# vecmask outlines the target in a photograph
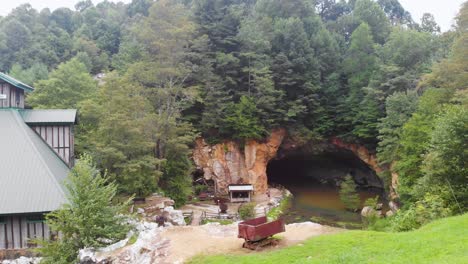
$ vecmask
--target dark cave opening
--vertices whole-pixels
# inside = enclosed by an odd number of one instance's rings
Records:
[[[350,224],[357,228],[361,223],[361,219],[359,213],[347,211],[339,197],[340,183],[344,179],[345,175],[350,174],[353,178],[357,186],[357,191],[361,201],[362,206],[367,199],[379,196],[382,200],[383,196],[382,181],[371,168],[350,151],[338,149],[328,151],[324,151],[318,154],[298,153],[289,154],[280,159],[276,159],[269,162],[267,169],[268,180],[270,184],[279,184],[290,190],[293,195],[291,206],[285,216],[287,222],[309,221],[338,226],[344,226],[351,228]]]
[[[351,152],[346,150],[338,150],[334,151],[325,151],[319,154],[298,154],[288,155],[283,158],[270,161],[267,167],[268,182],[277,183],[285,186],[293,184],[314,183],[333,185],[338,185],[346,174],[350,174],[359,187],[370,187],[383,188],[382,183],[380,179],[373,170]]]

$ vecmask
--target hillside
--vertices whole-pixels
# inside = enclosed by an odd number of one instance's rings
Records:
[[[352,231],[331,235],[326,235],[313,238],[301,244],[278,251],[238,256],[201,256],[194,259],[189,263],[218,263],[321,263],[468,263],[468,232],[466,228],[468,224],[468,213],[461,216],[446,218],[432,223],[412,232],[392,233],[365,231]]]

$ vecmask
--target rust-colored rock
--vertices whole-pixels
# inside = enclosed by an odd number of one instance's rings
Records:
[[[384,171],[384,168],[379,165],[377,158],[375,154],[370,152],[366,147],[359,145],[345,142],[337,138],[333,138],[331,141],[333,145],[349,150],[359,157],[365,163],[377,173]],[[389,168],[391,175],[391,186],[389,186],[389,199],[394,200],[398,198],[398,195],[396,191],[398,184],[398,175],[393,169],[394,163],[392,163]]]
[[[232,141],[228,141],[214,145],[210,145],[205,142],[203,138],[197,138],[193,154],[193,159],[198,169],[203,170],[205,179],[214,181],[217,194],[226,194],[228,185],[231,184],[253,184],[255,192],[260,193],[264,193],[267,189],[268,180],[266,173],[268,162],[277,156],[280,145],[283,150],[290,150],[299,147],[294,141],[283,142],[286,135],[286,129],[279,129],[272,132],[265,142],[250,140],[246,142],[243,148],[237,143]],[[379,165],[375,154],[369,151],[366,147],[356,144],[347,143],[337,138],[333,138],[330,143],[339,148],[346,149],[352,152],[377,173],[383,172],[384,168]],[[394,200],[397,196],[396,189],[398,182],[398,175],[392,172],[392,186],[390,186],[390,198]]]
[[[377,173],[383,172],[383,168],[379,166],[377,159],[375,154],[370,152],[366,147],[357,144],[347,143],[338,138],[333,138],[332,140],[332,144],[341,148],[349,150],[352,152]]]
[[[245,143],[243,150],[239,144],[232,141],[229,141],[211,146],[206,143],[202,138],[198,138],[193,152],[193,159],[197,167],[203,170],[205,179],[214,181],[217,193],[227,193],[227,188],[229,184],[236,184],[240,183],[253,184],[255,192],[262,193],[267,190],[267,179],[266,170],[268,162],[275,157],[278,150],[286,134],[285,129],[279,129],[272,132],[265,142],[259,142],[254,140],[250,140]]]

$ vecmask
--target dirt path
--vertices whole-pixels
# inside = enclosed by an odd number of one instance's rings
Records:
[[[242,248],[243,239],[237,238],[237,224],[223,226],[212,224],[207,225],[198,226],[172,227],[168,228],[161,233],[162,238],[169,240],[169,243],[166,249],[166,255],[162,263],[181,263],[199,254],[248,254],[253,252],[247,249]],[[274,248],[264,249],[267,250],[276,250],[274,249],[296,244],[308,238],[315,236],[340,232],[341,229],[325,226],[309,222],[306,223],[292,224],[286,226],[286,232],[278,235],[281,239],[279,245]]]

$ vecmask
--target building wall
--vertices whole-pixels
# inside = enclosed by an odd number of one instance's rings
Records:
[[[49,124],[45,125],[31,125],[31,128],[38,133],[41,137],[71,168],[74,164],[74,134],[72,125],[52,125]]]
[[[31,248],[36,246],[31,241],[31,239],[40,238],[44,238],[48,239],[51,238],[51,232],[49,228],[45,223],[41,214],[37,215],[7,216],[0,216],[0,250],[5,249],[14,249]]]
[[[1,99],[0,97],[0,108],[24,108],[24,91],[15,87],[14,87],[7,83],[0,83],[0,94],[5,95],[6,95],[7,99]]]

